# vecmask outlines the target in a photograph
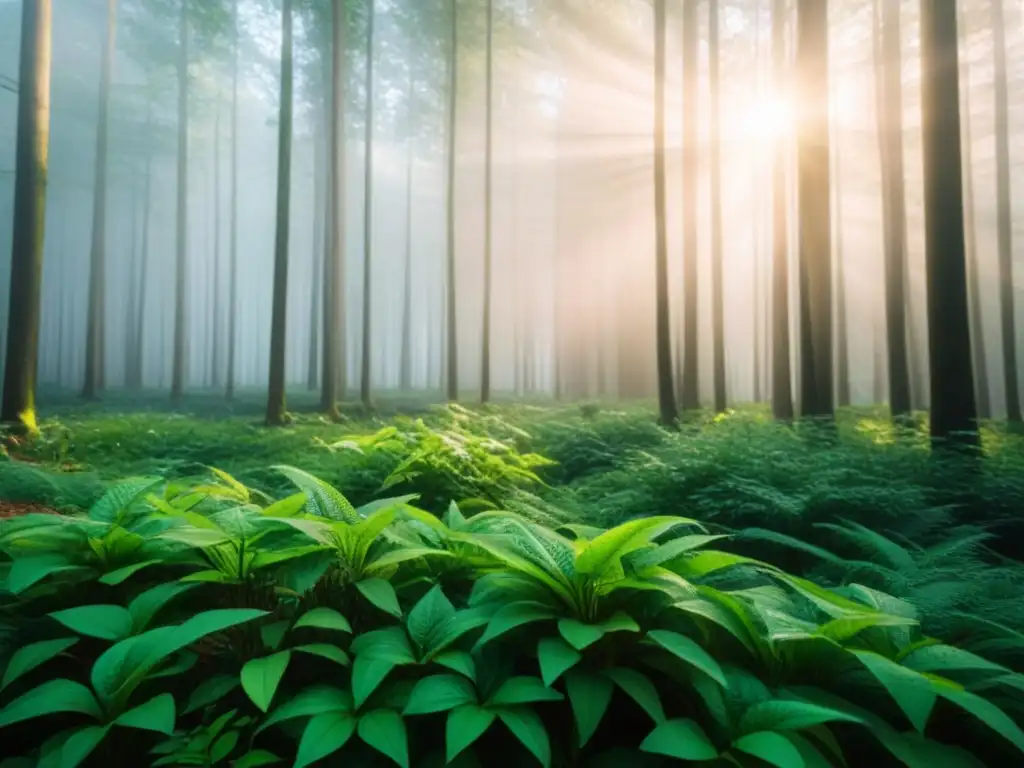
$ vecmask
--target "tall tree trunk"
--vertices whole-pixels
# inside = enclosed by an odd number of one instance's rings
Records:
[[[187,270],[186,263],[188,248],[188,88],[188,0],[181,0],[180,25],[180,44],[178,68],[179,89],[178,110],[177,202],[176,221],[176,252],[175,303],[171,392],[172,404],[180,404],[184,394],[186,371],[187,320],[186,315]]]
[[[107,0],[106,27],[101,62],[96,142],[94,166],[93,212],[84,379],[82,397],[94,399],[101,389],[105,366],[105,288],[107,183],[110,93],[116,32],[117,0]]]
[[[665,142],[666,0],[655,0],[654,83],[654,187],[656,242],[656,344],[660,423],[672,426],[678,419],[674,388],[672,365],[670,310],[668,288],[667,228],[665,152]]]
[[[967,298],[960,120],[957,18],[956,5],[942,0],[923,0],[921,6],[921,34],[924,196],[931,409],[931,430],[933,441],[964,446],[978,446],[978,439]]]
[[[727,406],[725,349],[722,229],[721,188],[720,99],[719,5],[718,0],[709,0],[709,53],[711,164],[710,197],[711,223],[713,359],[714,407],[717,413],[724,412]]]
[[[698,292],[698,212],[697,193],[699,176],[698,83],[699,28],[697,17],[698,0],[683,0],[682,17],[683,139],[683,241],[684,317],[682,361],[681,406],[683,410],[694,410],[700,407],[699,377]]]
[[[236,382],[237,350],[238,258],[238,173],[239,140],[238,123],[239,47],[240,28],[239,23],[239,0],[233,0],[233,37],[231,143],[231,158],[230,263],[227,356],[226,397],[230,402],[234,397]]]
[[[835,131],[834,143],[835,165],[835,258],[836,280],[835,284],[836,298],[836,378],[837,403],[841,408],[851,405],[851,390],[846,277],[843,229],[842,161],[841,130],[837,124]]]
[[[446,379],[447,400],[452,401],[458,400],[457,307],[456,282],[455,176],[456,164],[458,59],[458,0],[451,0],[451,23],[449,67],[447,169],[446,228],[447,232],[446,259],[446,334],[447,338],[446,353],[447,372]]]
[[[219,93],[216,98],[215,115],[214,160],[214,204],[212,210],[214,237],[213,275],[211,308],[212,314],[211,329],[212,333],[211,382],[213,387],[218,388],[222,385],[222,344],[220,294],[221,278],[221,170],[221,99]]]
[[[146,158],[143,201],[141,243],[140,252],[140,276],[138,286],[138,298],[134,332],[135,350],[132,357],[135,368],[132,374],[132,378],[136,386],[142,388],[144,381],[144,360],[146,321],[146,299],[149,276],[150,229],[152,200],[152,167],[153,151],[151,135],[152,131],[152,100],[147,100],[147,137]]]
[[[491,389],[491,355],[492,271],[493,223],[492,219],[493,175],[493,0],[487,0],[486,19],[486,73],[485,140],[484,239],[482,344],[481,353],[481,402],[486,404],[490,401]]]
[[[831,417],[834,411],[833,371],[830,179],[828,1],[824,0],[797,0],[797,64],[801,85],[798,143],[799,236],[801,343],[801,401],[803,414],[812,417]]]
[[[269,426],[282,425],[286,420],[286,329],[287,307],[288,256],[290,213],[290,187],[293,108],[293,35],[292,0],[282,0],[282,33],[277,188],[277,209],[268,394],[266,422]]]
[[[364,265],[362,307],[362,339],[360,397],[364,406],[371,405],[372,324],[372,256],[373,234],[373,184],[374,60],[373,56],[375,15],[375,0],[369,0],[367,36],[365,131],[364,141],[365,153],[364,198]]]
[[[407,131],[406,186],[406,216],[404,254],[404,285],[402,307],[403,314],[402,325],[400,376],[400,388],[404,393],[412,388],[412,250],[413,246],[412,233],[414,145],[413,138],[414,124],[412,107],[413,83],[410,77],[407,105],[408,111]]]
[[[322,102],[323,111],[314,121],[313,150],[313,226],[311,262],[310,313],[310,329],[308,337],[307,364],[307,390],[315,391],[320,380],[319,371],[321,308],[325,292],[324,279],[326,272],[327,244],[327,177],[325,165],[328,117],[328,100],[326,96],[329,74],[329,65],[325,64],[321,86],[325,95]],[[329,37],[325,35],[324,58],[329,47]]]
[[[136,367],[134,357],[137,347],[136,341],[139,292],[139,210],[141,197],[137,182],[141,175],[136,172],[134,180],[136,188],[131,190],[130,241],[128,252],[126,304],[124,320],[125,328],[125,338],[123,350],[124,370],[124,382],[127,389],[138,389],[138,384],[134,376]]]
[[[324,290],[321,407],[332,420],[340,419],[337,403],[339,397],[344,398],[347,387],[347,364],[345,314],[343,310],[344,252],[344,162],[345,140],[344,108],[345,104],[344,57],[345,0],[334,0],[332,7],[330,119],[328,123],[329,171],[329,187],[325,196],[328,209],[329,242],[324,271]]]
[[[1000,296],[1000,310],[1005,394],[1008,420],[1019,425],[1022,421],[1017,354],[1017,342],[1013,269],[1013,229],[1011,197],[1008,102],[1007,93],[1007,59],[1004,20],[1003,0],[991,0],[991,26],[993,34],[994,72],[995,146],[997,192],[997,220]]]
[[[0,423],[10,424],[27,433],[35,433],[37,429],[35,409],[42,272],[43,265],[50,112],[51,36],[51,0],[30,0],[23,4],[19,69],[19,85],[11,272],[4,378],[0,408]]]
[[[790,334],[789,285],[788,191],[786,181],[786,137],[780,136],[773,140],[772,203],[773,207],[772,246],[772,407],[775,419],[789,422],[793,417]],[[773,0],[772,15],[773,79],[776,92],[782,91],[788,82],[785,37],[787,22],[787,0]]]

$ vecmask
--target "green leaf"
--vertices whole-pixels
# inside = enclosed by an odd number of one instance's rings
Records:
[[[291,517],[299,513],[306,506],[307,500],[306,493],[300,492],[275,502],[263,509],[262,514],[268,517]]]
[[[117,641],[129,636],[132,632],[132,619],[130,613],[121,606],[111,605],[86,605],[50,613],[49,616],[79,634],[104,640]]]
[[[1004,712],[994,704],[975,694],[948,686],[937,687],[938,694],[954,703],[973,716],[1011,743],[1024,753],[1024,731]]]
[[[565,680],[567,691],[573,711],[579,737],[579,747],[584,747],[593,735],[609,706],[613,691],[613,682],[606,677],[578,670],[571,670],[566,673]]]
[[[492,711],[473,704],[468,704],[454,709],[449,712],[446,724],[446,760],[450,763],[485,732],[495,720],[496,714]]]
[[[88,517],[92,520],[108,523],[114,523],[119,522],[135,503],[146,494],[165,481],[161,478],[152,476],[129,478],[110,487],[104,494],[88,511]]]
[[[350,662],[348,655],[342,649],[330,644],[318,643],[314,644],[307,644],[294,647],[292,650],[318,656],[329,660],[343,666],[347,666]]]
[[[538,659],[542,678],[545,685],[552,686],[562,674],[576,665],[582,658],[580,652],[559,637],[545,637],[538,642]]]
[[[453,650],[448,650],[440,653],[433,657],[433,662],[459,673],[471,680],[476,680],[476,674],[475,663],[471,654],[465,651]]]
[[[7,576],[7,589],[11,594],[18,595],[52,574],[81,570],[80,566],[72,565],[64,556],[57,554],[43,554],[31,556],[14,558],[13,562]]]
[[[587,544],[576,558],[576,569],[578,573],[598,578],[608,573],[621,576],[622,569],[621,559],[624,555],[647,545],[660,535],[674,527],[685,524],[698,525],[694,520],[667,516],[653,516],[627,522],[605,532]]]
[[[901,663],[905,666],[916,671],[924,673],[944,673],[952,671],[959,671],[978,670],[1005,673],[1009,671],[1006,667],[996,664],[965,650],[952,646],[940,644],[932,644],[917,648],[901,659]]]
[[[912,626],[919,623],[913,619],[885,614],[869,614],[861,616],[847,616],[834,619],[826,623],[819,628],[818,633],[842,644],[867,629],[883,627]]]
[[[383,709],[378,709],[367,713],[359,721],[357,728],[358,735],[368,745],[391,759],[403,768],[409,768],[408,748],[406,731],[404,722],[399,714],[391,710]]]
[[[488,701],[488,706],[508,706],[547,701],[556,701],[564,699],[561,693],[549,687],[539,678],[528,676],[517,676],[506,680]]]
[[[108,572],[99,578],[99,582],[104,584],[113,586],[120,584],[139,571],[153,565],[163,564],[164,560],[154,559],[124,566]]]
[[[251,660],[244,665],[241,672],[241,684],[247,695],[260,710],[267,712],[274,695],[287,668],[291,657],[291,651],[283,651],[264,658]]]
[[[74,768],[84,762],[106,736],[109,729],[109,726],[87,726],[77,730],[66,739],[60,748],[59,757],[59,768]]]
[[[916,730],[923,734],[937,698],[929,679],[916,672],[873,652],[854,650],[852,652],[864,666],[886,689],[905,714]]]
[[[353,709],[353,699],[351,693],[331,686],[317,685],[303,690],[277,707],[257,729],[256,735],[273,725],[300,717],[309,717],[330,712],[338,712],[351,713]]]
[[[279,762],[281,762],[281,758],[267,750],[257,749],[249,752],[232,762],[232,768],[257,768]]]
[[[561,619],[558,623],[558,629],[563,638],[572,646],[578,650],[583,650],[601,639],[605,635],[603,630],[599,625],[586,624],[575,619]]]
[[[526,707],[515,707],[513,708],[504,708],[497,710],[498,716],[505,725],[527,749],[534,755],[544,768],[549,768],[551,761],[551,749],[549,737],[539,716],[532,710]]]
[[[97,720],[102,720],[102,713],[98,704],[89,689],[79,683],[65,679],[55,679],[44,683],[13,700],[0,710],[0,727],[6,727],[22,721],[51,714],[65,712],[75,712],[87,715]]]
[[[310,513],[338,521],[342,521],[352,525],[359,523],[361,519],[353,506],[342,493],[325,482],[302,470],[291,466],[279,465],[274,468],[283,474],[307,495],[307,507]]]
[[[692,639],[682,634],[666,630],[653,630],[648,633],[647,637],[661,647],[682,661],[704,673],[724,687],[727,687],[727,681],[718,662],[702,647]]]
[[[748,734],[740,738],[733,743],[733,748],[754,756],[778,768],[805,768],[805,762],[799,751],[791,741],[781,734],[769,731],[762,731]]]
[[[410,611],[406,623],[409,634],[413,641],[420,649],[425,650],[429,647],[429,639],[441,627],[448,623],[456,614],[455,609],[442,591],[440,585],[436,585],[425,594]]]
[[[266,624],[261,625],[259,629],[261,638],[264,648],[275,651],[281,646],[285,636],[290,628],[290,623],[287,619]]]
[[[686,761],[712,760],[718,757],[718,751],[699,725],[690,719],[672,719],[659,724],[642,742],[640,749],[645,752],[667,756]]]
[[[182,713],[188,714],[218,701],[240,685],[240,678],[236,675],[216,675],[205,680],[197,686],[190,696]]]
[[[636,702],[653,719],[656,724],[665,721],[666,717],[656,688],[649,678],[641,673],[626,667],[605,669],[603,673]]]
[[[137,633],[146,629],[160,610],[176,597],[195,588],[195,585],[170,582],[158,585],[139,594],[128,604],[128,612],[131,616],[132,620],[133,631]]]
[[[352,666],[352,676],[351,683],[355,706],[360,707],[378,687],[388,674],[397,666],[395,662],[385,659],[371,657],[367,655],[357,656]]]
[[[61,638],[57,639],[39,641],[18,648],[11,656],[0,684],[0,692],[16,680],[59,655],[78,642],[80,638]]]
[[[817,746],[808,738],[796,732],[791,732],[786,734],[786,739],[792,743],[797,749],[801,757],[806,768],[833,768],[833,764],[825,755],[821,749]]]
[[[746,710],[740,720],[740,729],[744,734],[773,730],[797,730],[815,726],[830,722],[848,722],[864,724],[862,719],[853,715],[836,709],[798,700],[777,699],[755,703]]]
[[[453,675],[434,675],[419,680],[412,691],[403,713],[405,715],[416,715],[447,711],[465,704],[476,703],[477,697],[472,683],[464,677]]]
[[[716,535],[694,534],[677,538],[655,547],[637,552],[628,560],[633,569],[638,572],[663,564],[685,553],[702,547],[717,540],[728,538],[728,535]]]
[[[210,762],[215,764],[227,757],[236,747],[240,737],[239,731],[235,730],[231,730],[221,735],[212,745],[210,749]]]
[[[170,736],[174,732],[175,718],[175,704],[173,696],[169,693],[164,693],[156,696],[145,703],[123,713],[115,721],[115,725],[153,731]]]
[[[402,614],[394,588],[388,581],[378,578],[371,578],[356,582],[355,586],[368,601],[381,610],[393,616],[400,618]]]
[[[515,602],[503,606],[493,614],[484,633],[477,643],[477,647],[481,647],[487,643],[520,626],[541,621],[553,619],[556,615],[555,611],[550,607],[536,602]]]
[[[306,725],[298,746],[294,768],[303,768],[336,752],[346,744],[356,729],[356,721],[353,715],[347,712],[333,711],[314,715]]]
[[[346,618],[336,610],[325,607],[318,607],[307,612],[295,623],[294,628],[310,627],[322,629],[339,631],[351,634],[353,629]]]

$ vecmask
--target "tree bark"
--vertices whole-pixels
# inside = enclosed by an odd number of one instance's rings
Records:
[[[773,142],[773,176],[772,295],[772,408],[775,419],[789,422],[794,417],[792,394],[789,293],[788,191],[786,181],[786,158],[785,137],[779,136]],[[787,23],[786,0],[773,0],[772,15],[772,35],[774,87],[778,93],[787,87],[787,63],[785,47],[785,34]]]
[[[725,354],[723,257],[722,240],[721,175],[720,109],[720,62],[719,5],[718,0],[709,0],[709,54],[711,165],[710,196],[711,223],[713,357],[713,375],[714,407],[717,413],[725,412],[727,405],[726,365]]]
[[[700,405],[699,377],[698,292],[698,217],[697,192],[699,179],[698,82],[699,29],[697,18],[698,0],[683,0],[682,16],[683,140],[683,238],[684,320],[682,354],[681,406],[684,411],[698,409]]]
[[[836,298],[836,389],[838,406],[845,407],[851,405],[851,391],[846,278],[843,226],[842,163],[841,130],[838,124],[835,129],[834,146],[836,172],[835,177],[835,258],[836,280],[835,284]]]
[[[373,235],[373,187],[374,59],[373,55],[375,16],[375,0],[369,0],[367,36],[365,129],[364,144],[365,149],[364,204],[364,263],[362,309],[362,335],[360,395],[363,406],[371,406],[372,388],[371,366],[372,362],[371,348],[372,334],[372,257]]]
[[[178,100],[178,142],[177,175],[175,309],[174,320],[171,395],[172,404],[179,405],[183,399],[186,373],[187,318],[186,313],[188,230],[188,53],[188,0],[181,0],[180,25],[180,44],[178,68],[179,89]]]
[[[132,373],[132,380],[135,386],[141,389],[144,383],[144,368],[146,316],[146,298],[149,276],[150,231],[152,199],[152,167],[153,151],[151,135],[152,131],[152,100],[147,100],[147,140],[143,203],[140,257],[140,277],[138,285],[138,299],[134,333],[135,350],[132,357],[135,368]]]

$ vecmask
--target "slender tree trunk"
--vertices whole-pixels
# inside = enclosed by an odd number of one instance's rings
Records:
[[[699,378],[698,291],[698,215],[697,193],[699,176],[698,81],[699,30],[697,16],[698,0],[683,0],[682,16],[683,140],[683,247],[684,315],[681,396],[682,410],[694,410],[700,407]]]
[[[292,0],[282,0],[282,35],[277,188],[277,214],[275,248],[268,396],[266,419],[267,426],[282,425],[286,420],[286,329],[287,307],[288,256],[290,213],[290,185],[293,106],[293,35]]]
[[[412,388],[412,251],[413,246],[412,233],[414,145],[413,138],[414,125],[412,108],[413,82],[410,76],[408,99],[407,145],[406,174],[406,217],[404,255],[404,271],[403,312],[400,373],[400,389],[405,393]]]
[[[714,406],[716,412],[724,412],[727,407],[724,316],[724,301],[722,231],[720,117],[719,5],[718,0],[709,0],[709,47],[711,166],[710,199],[711,221],[713,360]]]
[[[117,0],[107,0],[106,31],[102,50],[94,172],[93,213],[88,308],[86,335],[85,370],[82,397],[94,399],[102,388],[101,380],[105,366],[104,342],[105,332],[105,288],[107,184],[110,92],[115,43],[117,8]]]
[[[321,306],[325,291],[322,279],[325,275],[326,243],[327,238],[326,227],[327,212],[326,193],[327,184],[323,158],[326,154],[325,148],[328,113],[326,96],[323,102],[323,113],[314,122],[313,155],[314,161],[313,176],[313,228],[311,261],[310,316],[310,330],[308,338],[307,363],[307,390],[316,391],[320,379],[319,372],[320,338],[319,340]],[[322,86],[326,91],[328,73],[326,71]]]
[[[152,199],[152,168],[153,150],[151,137],[152,129],[152,101],[147,102],[147,140],[143,203],[140,257],[140,277],[138,287],[138,299],[134,333],[135,349],[132,357],[135,368],[131,376],[137,387],[142,388],[144,381],[144,359],[146,323],[146,299],[149,276],[150,230]]]
[[[1011,195],[1008,102],[1007,91],[1007,58],[1005,37],[1003,0],[991,0],[991,27],[993,35],[994,71],[995,147],[1000,300],[1000,311],[1005,394],[1008,420],[1018,425],[1022,422],[1017,353],[1017,342],[1013,269],[1013,230]]]
[[[674,388],[672,365],[670,313],[668,287],[667,228],[665,152],[665,142],[666,0],[655,0],[654,123],[654,190],[656,237],[656,340],[659,410],[661,424],[672,426],[678,419]]]
[[[373,201],[373,160],[374,88],[374,59],[373,55],[375,16],[375,0],[369,0],[367,38],[366,81],[366,119],[364,145],[365,150],[364,205],[364,273],[362,307],[362,335],[360,396],[364,407],[371,404],[371,390],[372,290]]]
[[[931,430],[933,440],[976,448],[978,439],[967,298],[960,120],[957,17],[956,5],[945,0],[921,0],[921,36],[924,198],[930,370]]]
[[[801,84],[798,148],[799,229],[801,332],[801,401],[803,414],[812,417],[830,417],[834,414],[833,371],[831,243],[829,102],[828,55],[828,0],[797,0],[797,63]]]
[[[239,0],[233,0],[233,50],[232,77],[231,156],[230,265],[230,279],[229,292],[226,391],[226,398],[230,401],[234,398],[236,382],[237,350],[238,272],[238,159],[239,155],[238,106],[239,64]]]
[[[846,278],[843,230],[842,160],[841,131],[837,124],[834,137],[835,169],[835,258],[836,280],[835,286],[836,296],[836,351],[837,403],[841,408],[851,405],[851,391]]]
[[[446,354],[447,372],[446,381],[447,399],[452,402],[458,399],[457,301],[456,288],[456,242],[455,213],[457,113],[458,55],[458,0],[451,0],[451,27],[449,65],[448,120],[446,226],[447,231],[446,262],[447,271],[446,282],[446,331],[447,339]]]
[[[492,269],[493,227],[492,214],[493,180],[493,0],[487,0],[486,64],[485,153],[485,178],[484,203],[485,211],[484,234],[484,266],[482,337],[481,362],[481,402],[486,404],[490,401],[491,389],[491,357]]]
[[[37,431],[35,405],[42,270],[43,264],[50,111],[51,33],[51,0],[29,0],[23,4],[20,48],[13,236],[6,353],[0,420],[30,434]]]
[[[788,193],[786,181],[786,165],[785,136],[775,137],[773,144],[773,184],[772,200],[773,210],[772,241],[772,407],[775,418],[785,422],[794,417],[792,392],[790,334],[789,283]],[[777,92],[783,91],[788,81],[785,42],[787,19],[786,0],[773,0],[772,13],[772,36],[774,87]]]
[[[134,179],[136,183],[131,195],[130,234],[130,244],[128,250],[127,281],[127,293],[124,319],[125,327],[125,340],[123,350],[125,387],[129,389],[138,389],[138,384],[134,376],[136,367],[134,357],[137,348],[136,339],[137,334],[139,262],[139,215],[140,197],[137,182],[141,174],[136,174]]]
[[[345,396],[347,385],[347,362],[345,316],[343,309],[344,253],[344,162],[345,140],[344,107],[345,103],[344,56],[345,0],[334,0],[332,7],[332,50],[329,133],[329,187],[325,198],[328,208],[329,243],[324,270],[324,316],[322,362],[321,407],[333,421],[340,418],[337,401]]]
[[[212,316],[211,329],[212,333],[211,380],[213,387],[218,388],[222,385],[222,359],[223,355],[222,344],[220,295],[221,277],[221,169],[221,100],[218,93],[215,109],[214,170],[214,203],[212,212],[214,235],[214,244],[212,298],[211,308]]]
[[[173,404],[180,404],[184,394],[186,372],[187,318],[186,286],[187,274],[186,264],[188,247],[188,76],[189,47],[188,42],[188,0],[181,0],[180,27],[180,44],[178,68],[179,89],[178,120],[176,243],[175,305],[172,362],[171,400]]]

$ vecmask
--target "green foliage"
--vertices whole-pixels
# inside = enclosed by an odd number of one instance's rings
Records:
[[[693,518],[652,516],[605,529],[580,524],[553,529],[509,510],[490,509],[470,515],[453,504],[441,520],[401,496],[357,505],[313,475],[281,467],[301,491],[272,501],[223,471],[193,485],[138,477],[115,485],[86,513],[71,516],[29,515],[6,523],[0,537],[4,642],[0,696],[0,740],[21,746],[28,765],[80,765],[116,745],[116,761],[134,765],[308,765],[332,756],[357,765],[425,765],[480,760],[493,765],[658,764],[657,760],[726,760],[741,766],[925,764],[941,753],[994,765],[1019,763],[1024,747],[1018,703],[1024,678],[991,659],[925,635],[904,601],[858,583],[833,591],[759,560],[708,547],[725,541]]]

